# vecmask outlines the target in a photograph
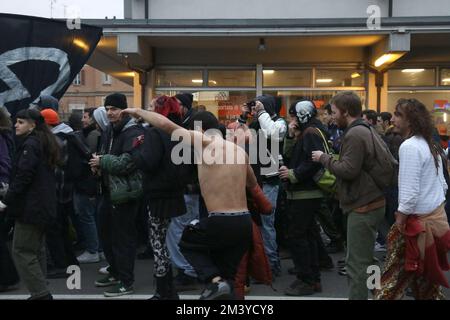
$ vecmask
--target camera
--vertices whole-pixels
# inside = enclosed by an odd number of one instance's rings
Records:
[[[256,105],[256,101],[253,100],[246,103],[246,105],[247,107],[252,108],[250,107],[255,107]]]

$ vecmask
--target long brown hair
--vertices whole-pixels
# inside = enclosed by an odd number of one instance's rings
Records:
[[[434,130],[435,130],[430,112],[427,109],[425,105],[416,99],[399,99],[396,106],[396,112],[401,111],[404,117],[409,121],[410,125],[411,135],[418,135],[424,138],[428,145],[431,153],[434,159],[435,165],[438,170],[440,160],[439,158],[442,153],[442,149],[433,139],[433,134]]]

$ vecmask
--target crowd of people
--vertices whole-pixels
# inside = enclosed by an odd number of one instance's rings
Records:
[[[125,95],[116,92],[106,97],[104,106],[72,113],[67,122],[62,122],[58,114],[58,100],[43,95],[35,106],[19,111],[12,120],[5,108],[0,108],[0,291],[12,290],[21,280],[30,293],[30,299],[52,299],[46,278],[66,278],[68,266],[104,261],[108,265],[98,270],[103,276],[92,285],[105,288],[104,295],[110,297],[133,294],[135,280],[135,258],[152,258],[156,289],[152,300],[177,300],[180,292],[204,286],[200,299],[242,299],[253,280],[269,285],[282,274],[280,250],[286,248],[295,266],[287,272],[296,277],[283,293],[292,296],[313,295],[323,291],[320,271],[339,265],[339,273],[349,278],[349,299],[369,299],[367,268],[375,263],[374,250],[388,250],[380,288],[372,291],[375,299],[401,299],[409,288],[416,299],[443,299],[441,286],[449,286],[444,272],[450,269],[446,255],[450,247],[449,213],[446,204],[448,185],[447,156],[436,138],[431,114],[419,100],[398,100],[394,113],[363,110],[360,98],[353,91],[339,92],[319,110],[310,99],[300,98],[289,107],[286,119],[280,116],[282,99],[264,94],[243,105],[240,117],[225,128],[211,112],[193,108],[193,94],[187,93],[154,98],[147,110],[128,107]],[[345,260],[334,261],[329,254],[346,251]],[[145,251],[137,254],[140,244],[146,244]],[[324,233],[330,242],[324,243]]]

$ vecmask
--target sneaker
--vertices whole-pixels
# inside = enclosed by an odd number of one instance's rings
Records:
[[[220,282],[212,283],[208,284],[201,294],[200,299],[201,300],[221,300],[230,299],[232,296],[232,290],[229,284],[225,281],[218,281]]]
[[[109,275],[110,273],[110,267],[109,265],[104,267],[103,267],[98,270],[99,273],[105,275]]]
[[[374,249],[375,252],[386,252],[386,250],[387,250],[385,245],[379,244],[381,243],[376,242]]]
[[[34,297],[35,296],[31,296],[26,300],[53,300],[53,296],[49,293],[47,294],[42,296]]]
[[[297,279],[290,286],[285,289],[285,294],[289,296],[298,296],[311,295],[315,293],[315,289],[313,285],[308,284],[302,281]]]
[[[106,287],[116,285],[120,283],[120,281],[113,277],[109,275],[105,277],[96,281],[95,282],[95,286],[100,287]]]
[[[177,292],[189,291],[198,289],[199,287],[198,278],[187,275],[182,271],[177,274],[177,275],[174,279],[174,285],[176,289]]]
[[[100,258],[98,252],[94,253],[91,253],[87,251],[84,252],[84,253],[77,257],[77,259],[80,264],[95,263],[100,262]]]
[[[117,283],[115,286],[108,290],[104,292],[104,296],[107,297],[116,297],[129,294],[133,294],[134,292],[133,287],[131,286],[125,286],[121,281],[117,281]]]
[[[104,253],[105,252],[99,252],[98,255],[99,253],[99,257],[100,261],[106,261],[106,257]]]

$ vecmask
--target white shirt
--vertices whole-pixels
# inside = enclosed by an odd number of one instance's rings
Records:
[[[413,136],[402,143],[399,150],[399,204],[398,211],[407,214],[428,214],[434,210],[445,201],[445,194],[447,187],[443,174],[442,161],[439,156],[439,168],[436,170],[435,162],[428,145],[423,137],[417,136]]]
[[[263,112],[258,118],[259,123],[262,131],[267,139],[272,139],[278,141],[283,141],[286,135],[287,131],[287,125],[284,119],[280,118],[274,121],[267,112]]]

